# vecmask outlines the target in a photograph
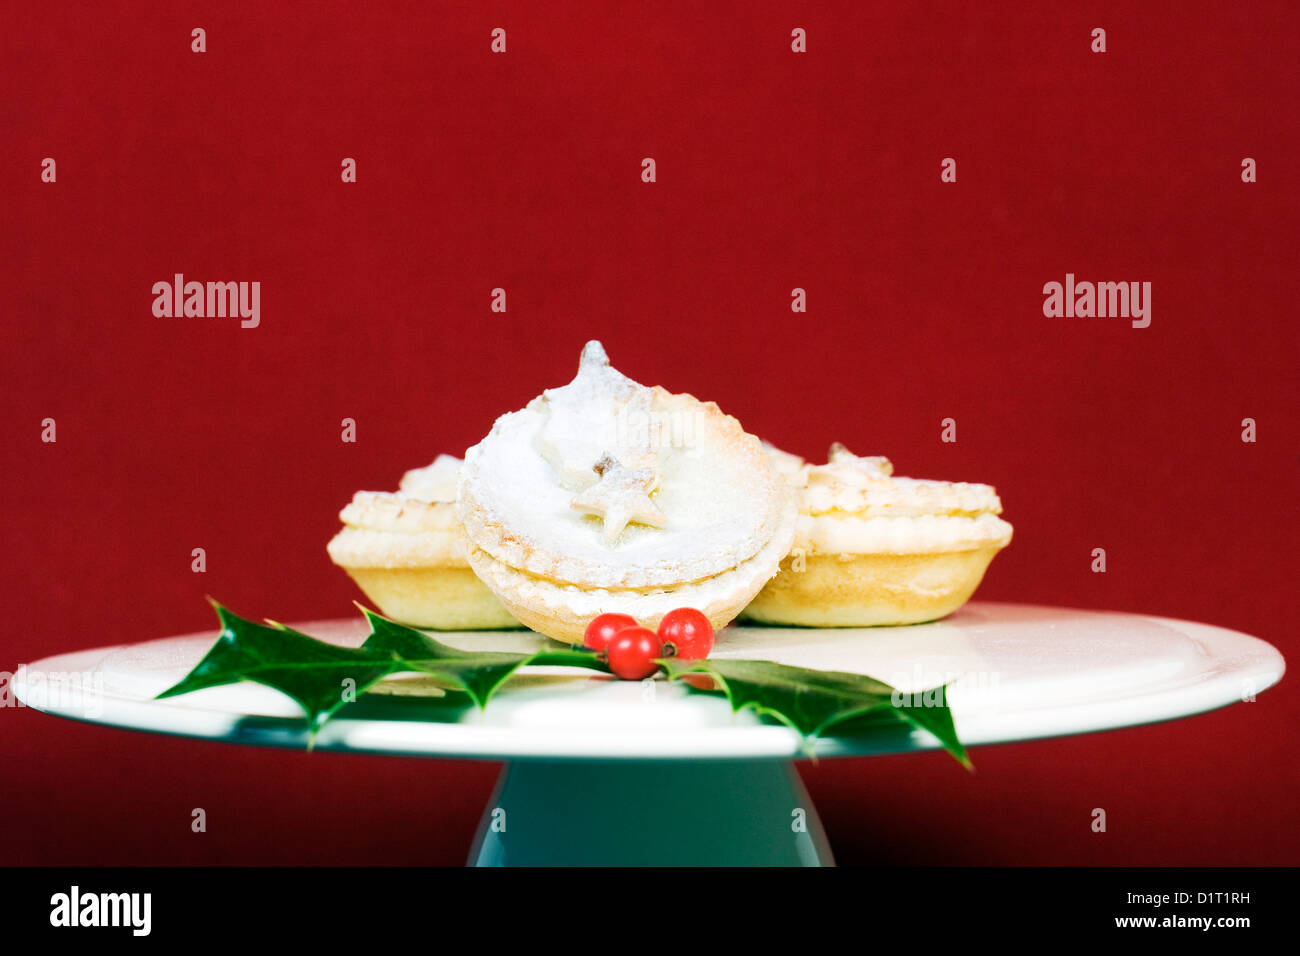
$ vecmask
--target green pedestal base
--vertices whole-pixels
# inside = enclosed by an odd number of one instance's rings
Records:
[[[468,861],[475,866],[806,866],[834,865],[821,823],[792,764],[785,760],[704,762],[627,761],[573,762],[521,761],[507,765],[482,820]]]

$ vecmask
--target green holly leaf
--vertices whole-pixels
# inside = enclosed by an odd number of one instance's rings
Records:
[[[306,714],[311,744],[320,728],[344,706],[389,675],[413,672],[427,675],[454,707],[457,697],[480,708],[523,666],[581,667],[609,674],[608,666],[593,651],[550,645],[530,654],[466,650],[445,645],[424,632],[390,620],[362,607],[371,631],[360,648],[340,647],[274,622],[262,624],[243,619],[213,601],[221,627],[216,643],[188,675],[158,696],[164,698],[249,679],[281,691],[296,701]],[[706,675],[727,699],[735,711],[747,708],[783,723],[800,733],[810,751],[812,742],[838,728],[847,734],[902,723],[931,732],[954,757],[970,769],[971,764],[955,731],[943,688],[921,694],[899,695],[892,686],[864,675],[793,667],[772,662],[722,659],[690,661],[673,658],[660,661],[671,681],[693,674]]]
[[[209,687],[250,680],[272,687],[292,697],[304,709],[312,736],[348,699],[347,689],[358,693],[394,671],[395,655],[376,647],[355,649],[329,644],[282,625],[256,623],[242,618],[213,601],[221,627],[217,641],[195,668],[183,679],[157,696],[166,698]]]
[[[465,692],[479,708],[484,708],[493,694],[522,666],[537,664],[580,666],[608,672],[592,651],[545,650],[530,654],[467,651],[445,645],[421,631],[397,623],[363,608],[372,632],[361,648],[376,653],[387,652],[414,670],[432,675],[444,688]]]
[[[764,661],[713,659],[700,661],[669,658],[660,661],[671,681],[692,674],[708,675],[736,712],[745,708],[780,721],[800,733],[810,751],[812,742],[851,720],[860,727],[876,721],[899,720],[933,734],[953,757],[972,770],[968,756],[956,733],[943,689],[922,694],[899,694],[893,687],[868,676],[844,672],[815,670]]]
[[[944,748],[968,770],[973,771],[974,767],[956,732],[951,712],[947,704],[947,689],[949,685],[945,684],[936,689],[940,692],[942,702],[940,706],[916,702],[920,694],[911,694],[912,703],[897,704],[892,707],[894,713],[913,726],[928,731],[940,741]]]
[[[269,686],[291,696],[304,710],[312,740],[322,725],[347,703],[387,676],[403,672],[428,673],[442,688],[463,693],[481,709],[506,680],[521,667],[534,663],[584,667],[609,672],[592,651],[546,649],[530,654],[467,651],[445,645],[426,634],[363,609],[371,630],[361,648],[348,648],[325,642],[278,623],[259,624],[242,618],[213,601],[222,628],[217,641],[195,668],[181,681],[157,696],[163,698],[248,679]]]

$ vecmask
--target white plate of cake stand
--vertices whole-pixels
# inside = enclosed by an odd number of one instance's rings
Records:
[[[474,840],[471,865],[826,865],[833,859],[819,820],[792,762],[810,756],[805,742],[793,730],[745,711],[734,715],[724,698],[662,681],[622,682],[588,670],[547,668],[519,672],[482,711],[408,693],[418,688],[397,678],[392,689],[406,694],[367,694],[343,710],[318,735],[315,750],[507,761]],[[855,629],[732,627],[722,632],[713,656],[773,660],[791,665],[868,674],[909,693],[950,681],[948,696],[958,734],[977,762],[981,745],[1098,731],[1195,715],[1254,697],[1281,679],[1285,664],[1278,650],[1258,638],[1210,625],[1141,615],[974,602],[943,621],[906,627]],[[216,631],[59,655],[19,669],[12,684],[22,703],[50,713],[119,727],[238,743],[303,748],[307,741],[301,712],[290,699],[265,686],[242,682],[160,701],[152,698],[191,670],[215,640]],[[819,759],[938,749],[938,740],[899,721],[892,727],[817,740],[811,751]],[[466,648],[531,651],[544,640],[530,631],[438,633],[442,642]],[[367,630],[361,618],[296,625],[300,630],[335,643],[357,646]]]

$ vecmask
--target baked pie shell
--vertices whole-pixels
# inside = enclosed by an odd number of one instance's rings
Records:
[[[717,631],[732,621],[769,581],[793,543],[795,519],[792,499],[775,535],[753,557],[713,577],[666,587],[636,589],[614,588],[585,588],[537,577],[503,563],[482,549],[471,547],[468,557],[471,567],[516,618],[526,626],[556,640],[572,644],[582,644],[588,623],[600,613],[613,612],[632,615],[642,626],[655,630],[664,615],[675,608],[692,607],[702,611]]]
[[[377,609],[387,617],[410,626],[442,630],[479,630],[516,628],[520,626],[486,585],[473,573],[466,559],[467,543],[458,525],[454,502],[424,502],[399,494],[381,492],[359,492],[341,514],[347,525],[328,543],[327,550],[334,563],[343,568]]]
[[[658,386],[652,387],[656,415],[699,415],[700,428],[708,430],[708,441],[718,454],[740,464],[735,473],[748,479],[749,487],[736,489],[737,494],[751,494],[763,501],[763,517],[750,532],[732,540],[720,541],[693,559],[665,560],[652,564],[622,564],[612,553],[610,562],[593,562],[553,550],[548,542],[519,532],[493,505],[478,472],[480,446],[468,450],[459,488],[459,516],[472,547],[485,551],[497,561],[535,577],[573,583],[583,587],[625,589],[680,586],[683,582],[702,580],[722,574],[757,555],[772,538],[783,516],[789,494],[783,480],[763,451],[759,439],[747,433],[735,418],[721,411],[715,402],[704,402],[687,393],[673,394]],[[480,445],[498,438],[499,422]]]
[[[958,551],[906,554],[793,554],[782,562],[781,569],[745,609],[744,619],[765,624],[816,627],[848,627],[915,624],[940,619],[956,611],[974,594],[991,562],[1005,544],[998,541],[978,548]]]
[[[348,574],[380,612],[391,619],[413,627],[441,630],[485,630],[518,628],[520,624],[467,565],[463,567],[444,566],[421,568],[345,568]]]

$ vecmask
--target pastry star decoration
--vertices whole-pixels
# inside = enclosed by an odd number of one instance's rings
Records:
[[[666,524],[666,518],[649,496],[657,483],[656,473],[649,468],[630,471],[608,452],[592,467],[600,477],[597,483],[571,500],[571,507],[583,513],[600,516],[604,523],[604,534],[608,543],[613,544],[628,523],[632,522],[662,529]]]

